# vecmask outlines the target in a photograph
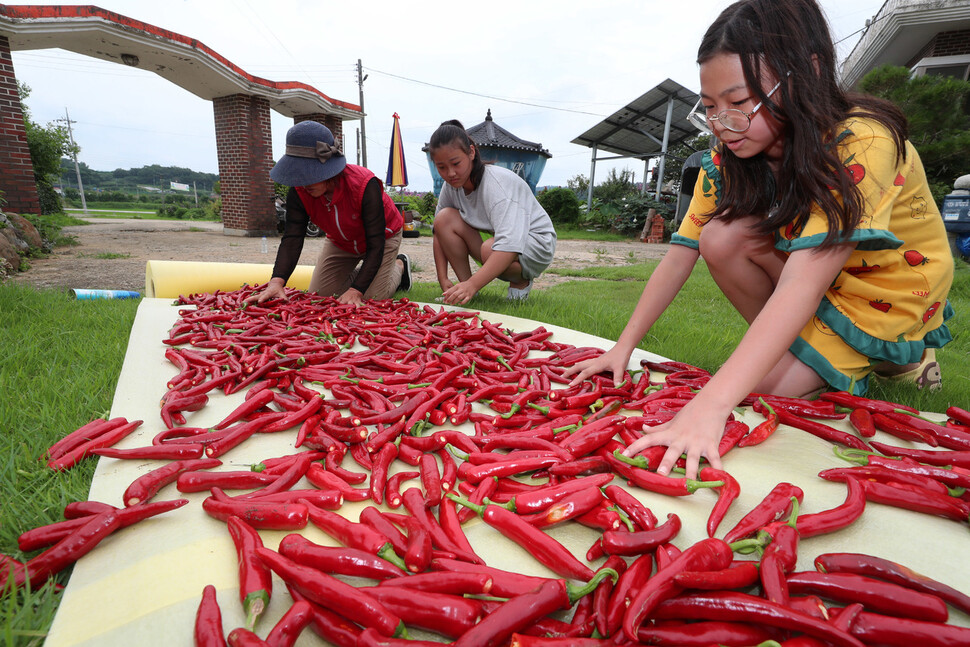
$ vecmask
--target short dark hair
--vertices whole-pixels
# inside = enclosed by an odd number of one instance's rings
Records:
[[[433,152],[441,147],[451,145],[458,146],[465,154],[469,153],[474,149],[470,179],[475,189],[480,185],[484,172],[485,166],[478,148],[471,139],[460,121],[456,120],[449,120],[442,123],[433,133],[428,144],[429,152]]]

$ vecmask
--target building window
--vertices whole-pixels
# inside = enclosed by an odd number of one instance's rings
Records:
[[[924,68],[924,75],[930,75],[943,76],[953,78],[960,80],[967,80],[968,65],[950,65],[946,66],[936,66]]]
[[[963,80],[968,80],[968,73],[970,73],[970,55],[962,55],[939,57],[928,57],[924,58],[915,64],[911,69],[913,76],[919,76],[930,75],[941,76]]]

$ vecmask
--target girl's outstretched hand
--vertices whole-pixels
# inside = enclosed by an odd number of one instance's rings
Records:
[[[595,358],[576,363],[563,371],[563,378],[576,374],[567,386],[570,387],[580,383],[590,376],[605,372],[611,373],[616,386],[620,385],[626,378],[626,372],[629,359],[629,355],[617,351],[615,347],[609,351]]]
[[[725,424],[725,416],[702,405],[698,407],[696,398],[683,407],[672,420],[657,426],[644,428],[645,435],[632,443],[622,452],[627,456],[632,456],[652,446],[664,446],[668,448],[656,472],[667,476],[682,455],[686,454],[686,478],[695,480],[698,474],[700,458],[705,457],[710,465],[717,469],[722,468],[718,448]]]
[[[443,299],[444,303],[456,305],[461,305],[467,303],[477,294],[477,290],[467,281],[463,281],[453,285],[449,288],[443,291]]]
[[[271,279],[266,285],[262,291],[256,294],[249,296],[243,302],[248,305],[255,304],[261,304],[269,300],[276,299],[286,300],[285,283],[280,279]]]

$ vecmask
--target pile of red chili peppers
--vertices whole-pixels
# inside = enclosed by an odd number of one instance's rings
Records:
[[[619,387],[602,375],[570,388],[562,370],[603,351],[557,343],[545,328],[513,333],[466,311],[448,311],[401,300],[346,306],[291,290],[287,301],[242,307],[252,289],[182,297],[179,322],[170,330],[165,355],[177,370],[159,404],[164,428],[147,447],[114,448],[143,421],[95,419],[52,446],[47,457],[51,469],[65,470],[89,456],[159,461],[159,466],[129,484],[120,507],[92,501],[71,502],[59,522],[26,531],[19,538],[26,562],[0,555],[0,578],[15,586],[39,586],[91,550],[113,531],[188,503],[188,499],[152,500],[170,483],[183,493],[208,492],[201,508],[225,525],[238,553],[240,601],[248,623],[226,633],[213,586],[203,590],[194,628],[195,645],[294,645],[305,629],[338,646],[454,644],[460,646],[624,645],[745,646],[970,645],[970,629],[948,623],[950,607],[970,614],[970,596],[898,564],[863,554],[834,553],[818,556],[815,571],[796,571],[798,541],[839,530],[859,518],[869,501],[967,522],[970,508],[970,412],[951,406],[945,424],[928,422],[910,407],[834,392],[813,401],[754,394],[741,403],[766,416],[754,429],[734,419],[726,422],[720,453],[765,442],[783,424],[829,440],[852,465],[825,470],[819,476],[846,484],[846,502],[827,511],[798,514],[804,496],[798,485],[782,482],[719,538],[716,533],[740,488],[728,472],[704,466],[698,481],[655,474],[664,448],[652,448],[631,459],[620,453],[645,427],[669,420],[709,379],[706,371],[678,362],[646,362]],[[673,513],[661,522],[632,492],[639,488],[676,497],[709,488],[716,495],[703,541],[677,547],[681,521]],[[523,548],[556,577],[525,576],[483,563],[461,528],[474,515]],[[256,434],[293,432],[294,453],[264,460],[250,470],[218,471],[222,456]],[[581,560],[544,530],[569,521],[602,531]],[[244,391],[245,400],[212,427],[191,427],[192,413],[202,409],[216,389],[227,395]],[[274,597],[274,574],[286,584],[292,604],[272,628],[258,622]],[[298,533],[310,523],[337,541],[341,548],[315,544]],[[275,551],[262,546],[260,529],[291,530]],[[371,501],[355,522],[338,513],[344,501]],[[846,433],[821,421],[847,418],[857,434]],[[906,441],[902,446],[872,441],[877,430]],[[410,639],[408,629],[435,634],[437,641]],[[469,423],[472,435],[454,428]]]

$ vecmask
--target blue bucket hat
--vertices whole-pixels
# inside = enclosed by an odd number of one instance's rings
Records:
[[[346,167],[346,159],[339,147],[335,146],[335,139],[332,133],[326,126],[314,121],[303,121],[290,128],[287,133],[285,154],[276,164],[270,173],[271,179],[280,184],[291,187],[299,187],[311,185],[335,177]]]

